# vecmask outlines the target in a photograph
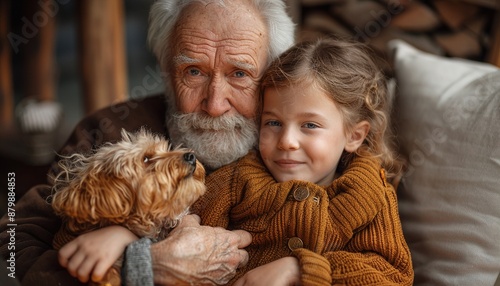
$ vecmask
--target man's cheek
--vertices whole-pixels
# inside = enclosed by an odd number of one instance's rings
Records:
[[[184,113],[190,113],[202,111],[201,106],[204,97],[203,94],[203,89],[199,88],[194,89],[186,86],[182,86],[177,90],[176,95],[177,108],[179,112]]]

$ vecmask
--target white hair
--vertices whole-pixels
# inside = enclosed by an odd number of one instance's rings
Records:
[[[160,65],[163,72],[168,72],[167,68],[170,63],[172,65],[173,55],[169,54],[170,41],[175,25],[179,21],[179,16],[184,8],[193,3],[198,2],[203,4],[214,3],[224,7],[224,0],[157,0],[151,7],[149,18],[148,43],[150,48],[156,57]],[[256,7],[256,11],[260,12],[268,31],[268,64],[288,48],[294,44],[295,25],[289,16],[286,11],[286,6],[283,0],[247,0]]]

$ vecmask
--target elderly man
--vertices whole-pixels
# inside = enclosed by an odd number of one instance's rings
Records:
[[[256,141],[256,130],[255,117],[259,92],[258,87],[260,77],[270,61],[293,44],[294,25],[286,13],[284,3],[280,0],[194,0],[190,1],[172,0],[162,0],[154,3],[150,13],[149,43],[165,75],[166,98],[155,96],[119,104],[100,111],[81,121],[62,150],[63,154],[87,151],[105,142],[119,140],[121,127],[133,132],[143,125],[154,132],[164,134],[176,145],[181,144],[194,150],[200,160],[209,171],[231,162],[246,154]],[[158,284],[177,284],[183,281],[193,284],[204,284],[223,283],[233,277],[236,268],[249,258],[243,248],[251,242],[249,233],[200,226],[193,217],[187,217],[165,240],[154,244],[144,239],[129,246],[125,258],[125,282],[135,285],[152,285],[153,281]],[[16,205],[16,241],[15,245],[16,275],[25,285],[34,285],[59,283],[63,286],[79,282],[68,275],[68,271],[59,265],[56,251],[51,248],[53,235],[60,226],[60,221],[45,200],[50,194],[50,186],[35,186]],[[7,217],[3,217],[1,225],[2,255],[7,260],[10,256]],[[85,280],[77,270],[73,275]],[[53,172],[58,171],[55,163]]]

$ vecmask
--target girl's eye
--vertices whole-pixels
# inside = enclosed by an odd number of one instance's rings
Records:
[[[304,127],[309,129],[313,129],[318,128],[318,125],[317,125],[313,123],[307,123],[303,125],[305,126]]]
[[[266,125],[271,126],[281,126],[280,122],[279,121],[271,120],[269,121],[268,122],[267,120]]]

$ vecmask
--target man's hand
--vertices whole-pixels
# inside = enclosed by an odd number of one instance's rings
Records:
[[[199,217],[195,215],[189,215],[184,217],[180,224],[173,230],[165,240],[151,245],[151,252],[155,284],[166,285],[190,284],[203,285],[225,284],[234,276],[238,267],[243,266],[248,262],[248,253],[242,249],[250,244],[252,239],[249,233],[241,230],[229,231],[218,227],[200,226]]]

